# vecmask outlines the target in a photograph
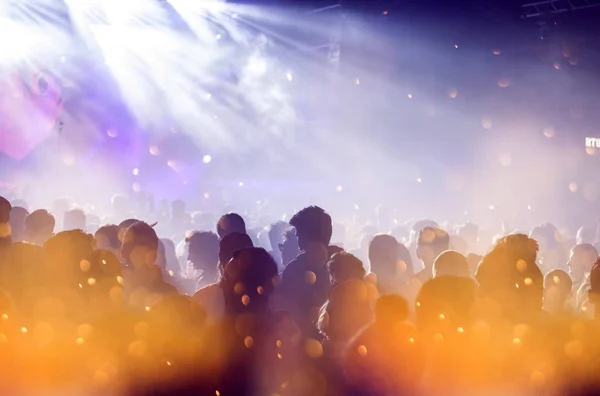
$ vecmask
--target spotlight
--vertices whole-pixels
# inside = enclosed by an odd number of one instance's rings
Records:
[[[210,163],[212,159],[210,155],[205,155],[203,158],[203,162],[206,164]]]

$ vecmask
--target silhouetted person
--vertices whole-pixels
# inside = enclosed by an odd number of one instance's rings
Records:
[[[93,236],[81,230],[77,229],[75,230],[63,231],[58,233],[47,240],[43,247],[44,253],[45,273],[46,281],[53,287],[62,287],[75,288],[81,281],[86,280],[85,271],[82,271],[82,261],[89,260],[93,253]]]
[[[222,238],[219,242],[218,259],[218,278],[215,282],[196,291],[192,298],[204,307],[207,313],[209,322],[216,322],[222,319],[225,313],[225,301],[223,293],[222,284],[223,276],[226,266],[234,256],[235,252],[253,247],[250,237],[244,233],[231,233]]]
[[[501,311],[506,319],[514,321],[534,321],[538,320],[542,311],[543,287],[543,276],[536,262],[538,245],[536,241],[522,234],[515,234],[499,239],[493,247],[483,258],[478,267],[475,277],[479,284],[479,295],[493,300],[501,307]]]
[[[316,206],[310,206],[296,213],[290,220],[290,225],[295,228],[298,239],[298,245],[301,251],[298,257],[287,265],[282,274],[281,284],[279,289],[277,303],[281,304],[281,308],[290,312],[292,316],[305,336],[316,336],[315,324],[317,320],[320,308],[327,299],[330,287],[329,275],[326,266],[329,257],[328,248],[332,233],[332,226],[331,217],[322,209]]]
[[[598,257],[598,253],[596,249],[593,245],[585,243],[586,244],[578,244],[571,249],[570,256],[568,263],[569,274],[573,282],[573,288],[576,292],[584,282],[587,275],[591,270],[591,269]]]
[[[188,260],[192,265],[195,271],[196,289],[194,292],[217,281],[219,274],[218,268],[219,254],[219,238],[214,232],[194,232],[188,239]]]
[[[232,259],[235,252],[242,249],[254,247],[251,238],[245,233],[231,233],[220,239],[219,244],[219,253],[218,253],[220,273],[222,273],[227,263]]]
[[[417,241],[417,256],[422,263],[424,268],[414,276],[421,284],[433,277],[433,265],[436,258],[443,252],[449,249],[449,236],[447,232],[439,228],[425,227],[420,231]]]
[[[548,223],[544,223],[535,227],[531,231],[529,236],[538,242],[539,248],[538,260],[541,268],[543,268],[545,272],[558,268],[565,270],[569,270],[565,266],[567,259],[565,256],[566,251],[563,251],[561,236],[557,228],[552,224]]]
[[[12,242],[19,242],[24,241],[26,237],[25,232],[25,219],[29,213],[25,208],[17,206],[12,206],[10,216],[10,221],[9,223],[11,228]]]
[[[570,315],[574,308],[572,301],[569,307],[569,304],[573,294],[572,289],[572,281],[569,275],[564,270],[556,269],[547,273],[544,278],[544,300],[543,302],[544,310],[558,317]]]
[[[453,250],[448,250],[441,253],[435,260],[433,266],[433,277],[443,276],[448,275],[462,277],[469,277],[470,275],[469,266],[466,258],[460,253]]]
[[[600,304],[600,258],[593,266],[589,276],[589,284],[588,295],[590,303],[595,307]],[[595,308],[594,313],[594,319],[600,319],[600,309]]]
[[[175,276],[180,276],[183,274],[183,270],[181,267],[177,258],[176,249],[174,242],[170,239],[166,238],[161,238],[160,240],[164,247],[164,255],[165,267],[168,272],[173,272]]]
[[[217,224],[217,233],[220,239],[231,233],[238,233],[247,234],[246,226],[243,218],[239,214],[233,213],[227,213],[220,218]]]
[[[576,242],[578,245],[583,244],[594,244],[596,241],[596,229],[592,227],[587,227],[583,226],[578,229],[576,236]]]
[[[219,331],[220,337],[225,339],[230,346],[225,352],[226,368],[218,388],[221,394],[249,395],[270,394],[281,390],[281,384],[287,380],[286,389],[291,390],[298,386],[293,376],[297,371],[293,368],[300,368],[293,364],[295,357],[293,339],[298,340],[298,331],[285,313],[271,312],[269,301],[277,280],[277,265],[269,253],[263,248],[246,248],[236,252],[231,261],[227,264],[221,285],[225,299],[226,317]]]
[[[278,246],[281,253],[282,263],[282,268],[284,268],[299,255],[300,251],[298,244],[298,239],[296,233],[294,229],[290,227],[284,231],[283,236],[282,243]]]
[[[479,351],[471,348],[472,344],[470,337],[476,318],[472,315],[476,300],[476,283],[472,278],[449,276],[439,276],[425,282],[417,295],[415,306],[416,324],[422,339],[429,346],[428,361],[428,375],[436,380],[430,383],[432,390],[459,388],[473,378],[478,378],[481,374],[477,371],[482,368],[478,363]]]
[[[46,241],[54,235],[55,225],[55,220],[54,216],[44,209],[34,211],[27,216],[25,220],[25,226],[26,240],[29,242],[34,243],[42,247]]]
[[[161,269],[156,264],[159,246],[159,240],[153,228],[145,222],[137,222],[128,227],[124,234],[121,250],[121,256],[126,267],[122,274],[125,281],[125,292],[128,304],[142,309],[147,306],[151,306],[156,303],[155,298],[165,294],[176,294],[176,288],[163,280],[163,275]]]
[[[408,250],[404,245],[398,243],[394,236],[384,234],[377,234],[371,240],[369,246],[368,253],[371,271],[376,277],[377,287],[380,293],[388,293],[401,294],[408,280],[413,274],[413,270],[412,259]]]
[[[132,225],[140,221],[138,220],[133,218],[129,218],[122,221],[118,224],[119,232],[119,240],[123,241],[123,237],[125,233],[126,230]]]
[[[64,213],[64,217],[63,226],[63,230],[67,231],[70,230],[74,230],[78,229],[86,231],[86,218],[85,214],[82,210],[78,209],[73,209]]]
[[[350,280],[345,282],[334,285],[331,290],[328,301],[323,306],[320,311],[320,315],[317,325],[320,332],[324,339],[323,343],[326,355],[331,358],[338,359],[342,357],[348,343],[353,338],[357,335],[360,330],[371,322],[373,315],[371,305],[377,297],[377,294],[370,293],[366,282],[357,280]]]
[[[101,226],[95,233],[94,236],[96,243],[96,248],[100,250],[105,250],[110,251],[118,257],[120,250],[121,246],[121,242],[119,238],[119,226],[112,224]]]
[[[268,237],[270,245],[270,252],[278,265],[280,272],[282,271],[286,263],[282,263],[282,253],[279,247],[283,240],[284,233],[287,228],[289,228],[289,224],[282,221],[280,221],[275,223],[271,224],[268,230]]]
[[[425,369],[426,357],[423,343],[416,328],[407,321],[409,312],[408,304],[405,299],[397,295],[383,295],[375,301],[374,312],[375,321],[362,330],[349,344],[344,359],[344,368],[346,373],[349,389],[348,394],[357,395],[393,395],[418,393],[418,387]]]
[[[366,274],[363,264],[357,257],[344,251],[342,251],[332,255],[327,264],[327,269],[329,273],[329,278],[332,285],[342,283],[351,280],[363,280]]]

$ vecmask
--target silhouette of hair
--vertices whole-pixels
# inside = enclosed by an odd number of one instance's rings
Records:
[[[219,251],[218,255],[219,259],[219,265],[222,271],[226,265],[233,257],[235,252],[242,249],[254,247],[253,243],[250,237],[245,233],[231,233],[223,237],[219,242]]]
[[[56,280],[64,282],[75,282],[79,277],[81,273],[80,264],[82,260],[90,258],[93,252],[93,236],[77,229],[61,232],[51,237],[43,246],[46,271],[46,274]]]
[[[589,275],[590,292],[596,294],[600,295],[600,257],[595,263],[592,268]]]
[[[48,210],[41,209],[31,212],[25,219],[25,227],[28,232],[36,233],[43,229],[48,230],[51,234],[54,230],[55,226],[55,220],[54,216],[47,211]]]
[[[544,288],[547,289],[554,287],[558,289],[561,293],[564,297],[565,296],[572,291],[573,284],[572,280],[568,273],[563,270],[559,269],[554,269],[546,274],[544,278]]]
[[[592,245],[588,243],[583,243],[574,246],[572,251],[579,253],[583,255],[587,258],[591,259],[591,261],[595,261],[598,256],[598,252],[596,248]]]
[[[327,338],[335,341],[346,342],[356,335],[359,330],[370,322],[373,316],[371,306],[371,300],[365,282],[356,279],[334,285],[330,292],[329,299],[322,308],[318,324],[319,331]]]
[[[434,261],[433,268],[434,277],[448,275],[463,277],[470,277],[469,266],[467,260],[463,255],[453,250],[447,250],[439,255]]]
[[[483,294],[490,296],[501,296],[497,293],[502,292],[502,298],[508,303],[508,293],[515,297],[510,304],[516,304],[513,308],[537,309],[541,307],[543,292],[543,276],[536,262],[538,247],[537,242],[523,234],[513,234],[498,240],[491,250],[484,256],[478,267],[475,277]]]
[[[476,284],[473,279],[464,277],[446,276],[442,276],[428,280],[424,283],[417,296],[415,305],[416,321],[417,326],[421,331],[451,333],[446,331],[448,326],[451,326],[453,332],[459,326],[464,327],[468,325],[471,319],[470,315],[472,306],[475,301],[476,291]]]
[[[264,309],[268,308],[268,299],[274,289],[278,274],[277,266],[273,258],[265,249],[252,247],[236,251],[233,258],[226,266],[221,284],[223,290],[227,308],[230,313],[235,313],[249,310],[252,311]]]
[[[292,217],[289,224],[296,229],[296,234],[299,240],[303,239],[310,242],[320,242],[328,247],[332,234],[332,221],[330,215],[321,208],[316,206],[310,206],[301,210]]]
[[[1,196],[0,197],[0,223],[8,223],[10,218],[10,212],[12,207],[10,202],[5,198]]]
[[[362,261],[355,256],[345,251],[341,251],[332,255],[327,264],[327,269],[333,284],[341,283],[350,280],[363,280],[366,274]]]
[[[378,276],[395,276],[399,269],[406,271],[407,276],[411,276],[414,272],[411,255],[407,248],[402,244],[397,242],[396,238],[390,235],[384,234],[378,234],[373,237],[370,242],[368,252],[371,270],[374,273]],[[399,261],[403,262],[402,268],[399,268]]]
[[[408,303],[406,299],[396,294],[383,294],[376,300],[374,308],[375,321],[382,324],[391,324],[404,321],[408,319],[410,312]]]
[[[287,222],[279,221],[270,225],[268,232],[268,236],[271,248],[271,250],[279,252],[279,245],[283,240],[283,235],[286,230],[289,226]]]
[[[234,233],[238,233],[247,234],[246,225],[244,220],[239,214],[230,212],[222,216],[217,223],[217,233],[219,236],[219,238],[222,238],[229,234]]]
[[[121,242],[119,238],[119,228],[117,225],[109,224],[110,225],[105,225],[99,228],[95,233],[96,238],[101,235],[106,239],[108,243],[108,247],[112,249],[119,249],[121,245]]]
[[[529,237],[538,241],[543,241],[545,246],[552,248],[556,246],[558,242],[557,238],[559,234],[557,228],[553,224],[547,223],[543,223],[538,226],[534,227],[530,232]]]
[[[158,252],[159,246],[159,240],[155,231],[151,226],[144,222],[138,221],[127,228],[124,233],[121,251],[121,256],[127,261],[129,261],[131,252],[137,247],[144,247]]]
[[[449,249],[449,234],[445,231],[439,228],[429,227],[425,227],[420,231],[417,242],[419,246],[428,246],[432,248],[436,251],[442,252]]]
[[[219,237],[214,232],[195,232],[187,239],[189,248],[188,249],[190,255],[200,260],[193,260],[193,265],[197,268],[213,273],[217,271],[217,263],[219,259],[219,252],[220,244]],[[203,265],[210,265],[210,268],[201,267]]]
[[[84,230],[86,227],[86,218],[85,214],[82,210],[78,209],[73,209],[65,212],[63,226],[64,230],[69,230],[80,229]]]
[[[135,219],[132,218],[124,220],[122,222],[118,224],[119,229],[125,230],[131,226],[132,225],[140,221],[140,220]]]
[[[416,222],[412,225],[411,230],[414,233],[419,234],[426,228],[439,228],[439,224],[434,221],[430,220],[421,220]]]

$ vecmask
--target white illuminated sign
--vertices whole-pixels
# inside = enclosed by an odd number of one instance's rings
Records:
[[[600,148],[600,138],[585,137],[586,147]]]

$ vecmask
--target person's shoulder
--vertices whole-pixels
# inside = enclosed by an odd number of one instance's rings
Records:
[[[196,291],[192,297],[195,300],[202,300],[211,296],[218,293],[220,290],[220,286],[216,283],[214,283],[203,287]]]
[[[307,264],[306,256],[303,252],[302,254],[298,255],[295,259],[288,263],[283,270],[283,274],[292,273],[302,270]]]

